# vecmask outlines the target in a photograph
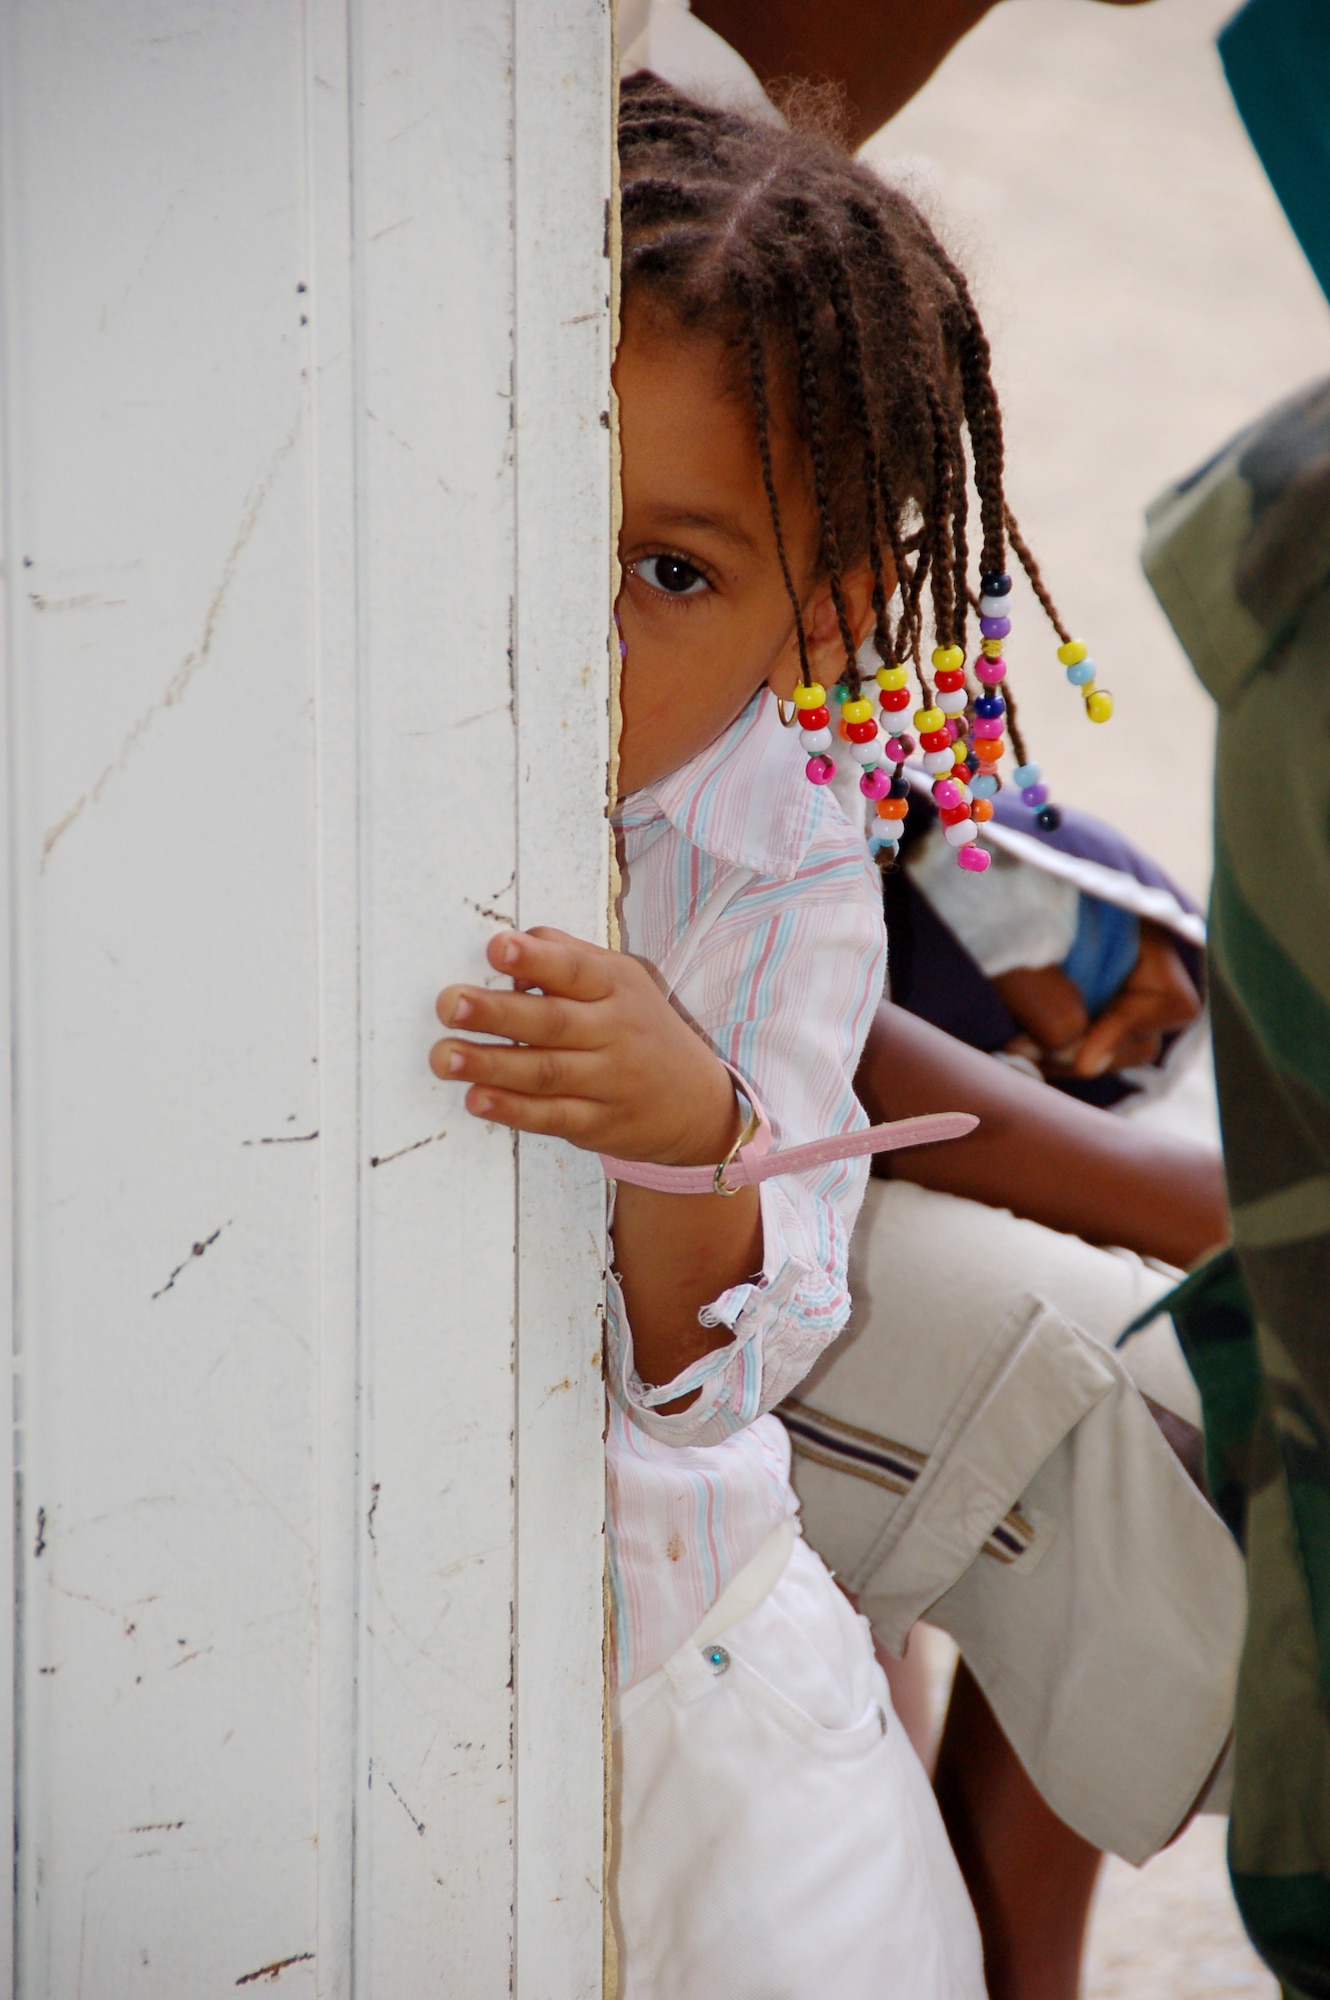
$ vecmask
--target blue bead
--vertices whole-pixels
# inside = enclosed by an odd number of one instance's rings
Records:
[[[1066,675],[1068,682],[1075,686],[1084,686],[1095,679],[1097,671],[1094,661],[1089,657],[1067,668]]]
[[[971,779],[970,789],[974,797],[985,798],[994,796],[998,790],[998,778],[990,772],[981,772]]]
[[[1036,824],[1042,831],[1049,832],[1058,830],[1061,824],[1061,815],[1057,807],[1050,804],[1043,807],[1036,815]]]
[[[1000,695],[986,695],[978,698],[975,703],[975,711],[977,718],[989,720],[999,718],[1006,710],[1006,702]]]
[[[1039,783],[1042,774],[1041,766],[1036,762],[1032,761],[1017,766],[1012,774],[1013,783],[1020,789]]]
[[[894,798],[909,798],[912,789],[909,780],[899,774],[892,779],[890,791],[890,796]]]
[[[1012,588],[1010,574],[993,572],[981,574],[981,595],[992,597],[1007,595]]]

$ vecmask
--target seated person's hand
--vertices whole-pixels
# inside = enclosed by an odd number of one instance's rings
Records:
[[[1136,965],[1093,1023],[1077,986],[1061,966],[1018,967],[994,977],[993,986],[1024,1032],[1008,1049],[1033,1061],[1048,1074],[1094,1079],[1109,1072],[1151,1064],[1159,1057],[1165,1036],[1188,1026],[1199,1014],[1201,1001],[1169,933],[1160,926],[1142,920]]]

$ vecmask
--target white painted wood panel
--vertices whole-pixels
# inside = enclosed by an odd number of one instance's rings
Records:
[[[483,943],[501,919],[605,935],[607,718],[609,19],[596,0],[343,6],[340,0],[9,0],[2,9],[8,948],[12,951],[18,1899],[17,1992],[26,2000],[223,1994],[258,1972],[287,1992],[346,1996],[593,1995],[600,1973],[603,1187],[589,1161],[474,1125],[424,1068],[437,986],[483,972]]]

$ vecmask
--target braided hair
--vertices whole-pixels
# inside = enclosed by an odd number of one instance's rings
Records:
[[[619,121],[623,294],[671,316],[680,328],[716,334],[729,348],[751,404],[762,472],[805,682],[812,680],[800,597],[790,565],[772,468],[772,397],[777,394],[806,448],[818,525],[817,570],[827,581],[845,652],[844,681],[857,693],[860,678],[844,589],[846,571],[866,561],[871,572],[875,651],[887,664],[911,659],[920,672],[926,596],[937,645],[964,647],[970,599],[967,588],[970,467],[978,500],[981,571],[1003,572],[1008,536],[1060,632],[1060,622],[1004,503],[1002,417],[992,382],[988,343],[963,276],[913,203],[852,158],[825,130],[788,129],[696,103],[646,71],[623,81]],[[894,628],[890,616],[892,572],[901,593]],[[1025,759],[1012,716],[1012,743]]]

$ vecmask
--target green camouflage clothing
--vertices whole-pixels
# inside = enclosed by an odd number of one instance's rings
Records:
[[[1219,712],[1209,966],[1216,1064],[1235,1248],[1180,1287],[1170,1306],[1202,1387],[1212,1494],[1244,1541],[1250,1569],[1250,1621],[1239,1688],[1229,1857],[1236,1897],[1254,1940],[1291,1995],[1330,1996],[1330,381],[1279,406],[1151,508],[1144,560],[1149,579]]]

